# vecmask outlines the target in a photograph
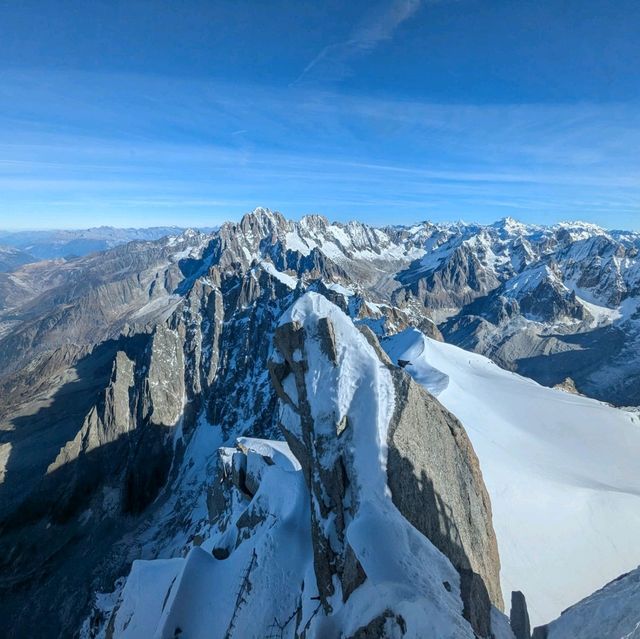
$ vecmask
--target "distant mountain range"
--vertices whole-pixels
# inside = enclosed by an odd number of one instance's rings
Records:
[[[640,405],[640,335],[638,329],[640,314],[640,233],[606,230],[587,223],[566,223],[547,227],[521,224],[508,218],[491,225],[422,223],[408,227],[374,228],[361,223],[331,224],[321,216],[309,216],[296,223],[288,221],[278,214],[258,213],[256,233],[261,234],[258,245],[244,248],[243,259],[269,259],[280,268],[301,271],[312,261],[329,274],[357,284],[369,296],[426,319],[434,320],[447,341],[490,357],[502,366],[531,377],[546,385],[573,384],[579,392],[620,405]],[[30,281],[43,269],[27,269],[8,279],[1,271],[14,270],[37,254],[48,258],[99,250],[131,241],[146,242],[165,236],[179,236],[182,230],[169,227],[142,229],[119,229],[103,227],[84,231],[56,231],[0,235],[0,244],[10,238],[14,247],[0,251],[0,308],[5,307],[16,289],[38,291],[48,283]],[[47,267],[45,280],[57,283],[64,273],[74,277],[86,267],[81,263]],[[214,242],[216,235],[204,230],[202,243]],[[257,237],[232,241],[257,242]]]
[[[174,227],[127,228],[103,226],[81,230],[68,230],[0,231],[0,272],[9,270],[15,266],[16,262],[11,262],[2,254],[10,248],[20,251],[22,262],[50,259],[80,257],[93,252],[102,251],[130,241],[150,241],[166,236],[183,232],[186,228]],[[201,230],[212,231],[213,226]]]
[[[9,246],[0,245],[0,273],[13,271],[14,270],[25,264],[35,261],[35,258],[29,254],[19,249]]]
[[[8,251],[0,284],[0,615],[10,636],[140,637],[432,637],[528,639],[529,622],[545,625],[574,603],[570,615],[539,629],[536,637],[568,639],[591,622],[597,628],[633,632],[639,592],[637,571],[591,598],[589,593],[640,564],[640,477],[636,471],[640,450],[640,234],[575,223],[536,227],[505,219],[491,225],[421,223],[377,228],[358,222],[332,223],[320,215],[293,221],[266,209],[258,209],[213,231],[153,229],[159,239],[129,236],[144,231],[92,230],[114,246],[73,258],[21,263],[21,249]],[[614,613],[602,607],[609,591],[625,599]]]

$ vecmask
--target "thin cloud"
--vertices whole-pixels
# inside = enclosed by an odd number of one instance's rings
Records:
[[[439,216],[441,220],[468,217],[491,219],[511,211],[538,221],[585,216],[603,225],[637,228],[640,203],[640,162],[636,150],[640,142],[640,114],[633,104],[446,104],[352,95],[307,87],[286,91],[172,78],[57,73],[47,86],[41,75],[20,73],[16,83],[5,73],[0,91],[0,189],[3,194],[0,227],[24,221],[32,226],[37,214],[54,226],[62,208],[82,220],[88,213],[116,219],[126,211],[131,219],[178,220],[184,215],[212,223],[260,203],[289,212],[315,210],[348,218],[362,210],[369,221],[388,222],[390,214],[402,220]],[[105,83],[119,100],[104,101]]]
[[[363,56],[372,51],[382,42],[391,39],[399,26],[417,12],[423,0],[393,0],[390,5],[366,17],[353,31],[348,40],[326,46],[305,68],[301,74],[291,85],[295,86],[312,81],[322,81],[333,82],[338,81],[352,74],[351,63],[358,58]]]

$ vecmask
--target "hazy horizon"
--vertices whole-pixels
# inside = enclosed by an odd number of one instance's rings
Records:
[[[239,222],[243,216],[260,209],[264,209],[281,214],[288,220],[298,221],[309,215],[319,215],[327,218],[330,222],[347,223],[352,221],[365,223],[375,227],[396,226],[406,226],[425,222],[437,224],[492,226],[509,219],[517,223],[532,226],[551,226],[565,224],[577,224],[594,225],[608,231],[622,230],[629,231],[640,231],[640,224],[634,228],[597,224],[584,219],[562,219],[544,224],[532,222],[527,222],[512,215],[499,217],[486,221],[480,221],[472,219],[447,219],[437,220],[426,217],[409,222],[370,223],[366,220],[355,216],[350,218],[343,219],[335,219],[320,211],[304,213],[297,215],[288,215],[285,211],[259,206],[234,215],[230,215],[213,224],[194,224],[171,222],[164,224],[130,225],[105,224],[85,226],[15,227],[0,226],[0,234],[6,234],[60,232],[79,232],[106,229],[122,230],[173,229],[180,231],[191,229],[210,232],[217,230],[222,224],[229,222]]]

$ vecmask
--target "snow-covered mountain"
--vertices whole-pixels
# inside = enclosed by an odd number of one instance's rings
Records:
[[[0,544],[2,567],[0,610],[10,636],[86,636],[195,636],[215,618],[220,636],[320,636],[423,636],[416,630],[425,622],[454,636],[512,637],[505,618],[497,610],[515,589],[525,592],[534,624],[547,623],[565,607],[640,562],[632,541],[637,534],[639,428],[635,414],[524,379],[505,368],[620,404],[637,404],[638,235],[578,224],[536,227],[505,220],[492,226],[423,224],[377,229],[360,223],[334,224],[317,215],[294,222],[263,208],[211,233],[188,231],[153,241],[134,241],[84,258],[26,264],[0,279]],[[458,346],[492,356],[503,368]],[[271,589],[280,594],[273,605],[264,604]],[[362,528],[380,530],[379,536],[362,535]]]
[[[113,627],[121,637],[173,637],[177,627],[188,637],[240,637],[437,636],[460,637],[489,636],[492,616],[499,618],[489,600],[499,601],[497,553],[486,496],[471,448],[455,421],[381,356],[372,334],[361,333],[344,313],[319,294],[306,293],[280,318],[270,367],[280,399],[279,420],[288,444],[240,437],[236,448],[222,448],[218,474],[209,478],[211,502],[225,507],[211,509],[217,516],[186,558],[135,563],[115,607]],[[430,504],[418,482],[427,474],[434,483],[431,495],[447,513],[449,526],[457,525],[456,535],[428,536],[418,521],[427,521],[420,509]],[[444,457],[408,448],[417,436],[449,453]],[[418,414],[402,396],[406,384],[427,411]]]
[[[201,236],[216,250],[225,251],[246,268],[254,259],[274,265],[278,271],[327,275],[330,280],[341,279],[367,293],[369,301],[383,302],[415,316],[435,320],[448,341],[492,358],[502,366],[553,387],[570,377],[580,392],[620,405],[640,404],[638,377],[640,274],[638,255],[640,234],[620,231],[606,231],[593,225],[576,223],[542,227],[521,224],[509,219],[487,226],[460,224],[451,225],[424,223],[408,227],[374,228],[361,223],[333,224],[317,214],[295,222],[261,208],[237,223],[224,224],[219,232]],[[84,273],[88,264],[81,262],[20,270],[0,284],[0,309],[25,302],[21,295]],[[164,239],[165,253],[170,260],[170,241]],[[92,262],[97,266],[103,257]]]

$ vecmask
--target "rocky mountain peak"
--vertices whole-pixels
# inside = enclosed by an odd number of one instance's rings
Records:
[[[309,214],[302,217],[299,222],[299,226],[303,229],[313,232],[324,232],[330,224],[328,218],[319,214]]]
[[[491,636],[491,602],[501,607],[498,550],[491,522],[491,509],[473,449],[461,425],[402,370],[393,366],[382,352],[372,332],[360,333],[340,310],[318,294],[309,293],[300,298],[281,319],[274,338],[275,351],[270,363],[271,378],[281,400],[280,425],[290,448],[300,462],[311,499],[311,525],[315,572],[321,601],[327,615],[332,613],[337,595],[345,602],[360,584],[380,579],[379,566],[372,565],[370,557],[382,551],[375,545],[387,537],[391,540],[413,535],[411,524],[458,569],[464,615],[480,637]],[[387,578],[404,562],[404,547],[386,548]],[[366,530],[376,529],[376,539],[369,539]],[[423,442],[419,450],[411,444],[417,440]]]
[[[281,213],[271,211],[270,209],[262,207],[257,207],[252,212],[244,214],[239,223],[240,229],[247,235],[254,234],[263,237],[269,234],[273,234],[283,230],[288,226],[288,222]]]
[[[523,224],[511,217],[507,216],[492,225],[492,228],[496,229],[502,238],[503,239],[514,236],[522,236],[531,232],[532,226]]]

